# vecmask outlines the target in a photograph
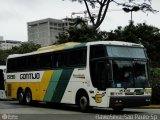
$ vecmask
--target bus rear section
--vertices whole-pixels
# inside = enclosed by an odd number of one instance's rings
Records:
[[[35,51],[37,52],[15,55],[10,55],[7,60],[7,77],[6,86],[7,96],[12,99],[16,99],[18,100],[20,104],[29,104],[37,101],[60,103],[75,104],[77,99],[76,95],[78,91],[79,90],[84,87],[84,85],[86,82],[85,76],[87,60],[87,46],[86,46],[82,44],[79,45],[66,47],[66,45],[60,45],[60,49],[58,46],[53,46],[54,48],[59,50],[49,50]]]

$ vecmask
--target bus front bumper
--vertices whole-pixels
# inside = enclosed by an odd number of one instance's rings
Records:
[[[151,97],[150,95],[148,96],[111,96],[110,98],[110,102],[109,107],[111,108],[120,107],[124,108],[133,107],[142,106],[146,106],[150,105],[151,101]]]

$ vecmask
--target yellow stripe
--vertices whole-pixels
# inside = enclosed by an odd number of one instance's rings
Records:
[[[40,84],[40,89],[39,96],[40,96],[39,100],[42,101],[44,97],[48,86],[52,76],[53,72],[53,70],[47,70],[49,71],[45,71],[43,76],[42,79],[41,83]]]
[[[67,43],[56,45],[55,45],[44,47],[38,49],[37,51],[51,50],[55,51],[60,50],[62,50],[66,47],[75,46],[75,45],[79,45],[81,43],[75,42],[69,42]]]

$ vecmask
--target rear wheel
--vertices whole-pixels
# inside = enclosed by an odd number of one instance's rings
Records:
[[[24,95],[23,90],[18,90],[17,94],[17,98],[19,102],[19,104],[25,104]]]
[[[31,104],[32,102],[32,95],[30,90],[26,90],[25,96],[25,100],[26,104]]]

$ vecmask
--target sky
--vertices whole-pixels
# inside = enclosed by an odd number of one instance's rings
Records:
[[[85,10],[86,10],[85,5],[74,2],[70,2],[70,0],[19,0],[0,0],[0,36],[3,36],[4,40],[28,41],[27,32],[27,22],[29,22],[41,19],[50,18],[61,19],[67,17],[71,17],[71,13],[74,12],[81,12]],[[113,30],[117,28],[117,26],[125,26],[129,24],[129,22],[131,14],[129,13],[125,13],[122,9],[122,8],[118,6],[113,3],[111,3],[109,7],[109,11],[106,16],[104,21],[99,30],[103,30],[108,31]],[[146,24],[154,26],[160,28],[160,12],[156,13],[157,14],[150,13],[146,14],[141,11],[137,12],[133,12],[133,16],[134,24],[143,23],[145,22]],[[160,0],[152,0],[152,7],[157,10],[160,11]],[[79,14],[72,16],[73,17],[79,16]],[[143,0],[138,0],[141,1]]]

